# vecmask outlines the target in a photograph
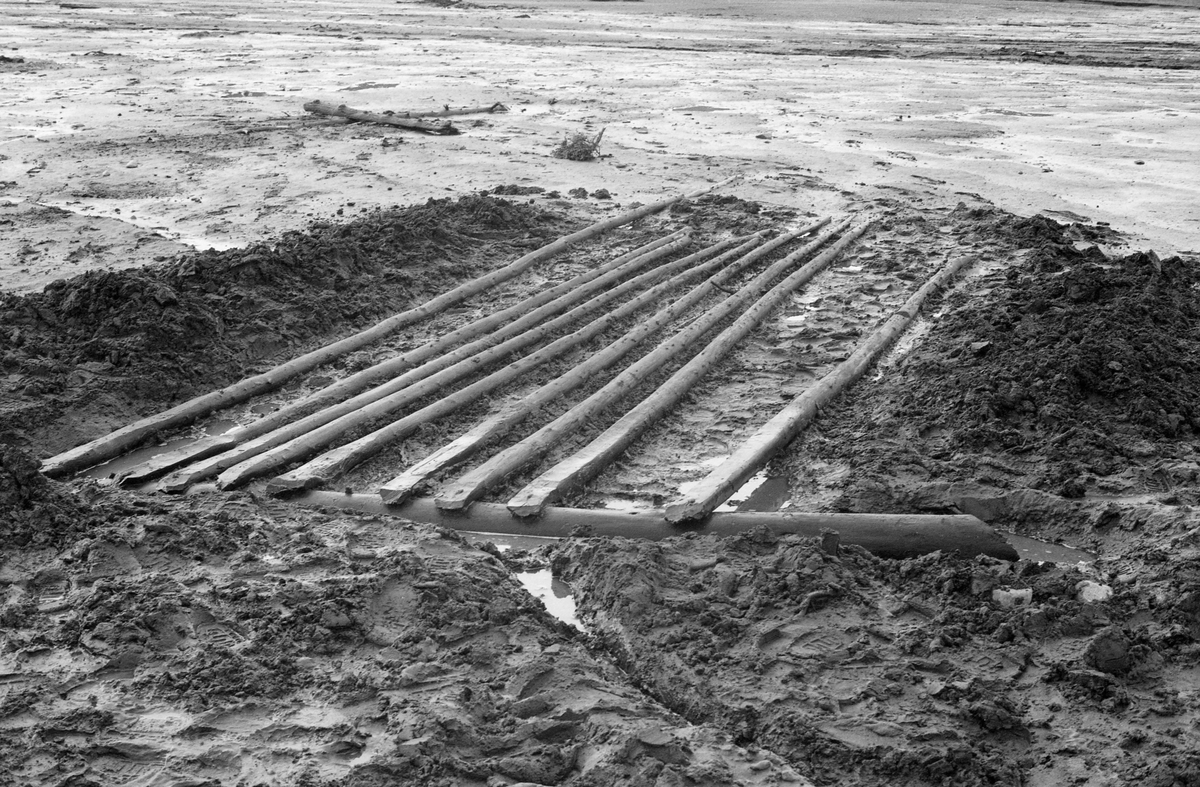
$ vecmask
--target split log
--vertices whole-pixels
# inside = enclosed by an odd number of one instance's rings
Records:
[[[734,276],[775,246],[768,246],[753,252],[749,251],[758,241],[758,236],[753,236],[751,240],[713,260],[711,266],[722,264],[728,258],[737,258],[734,262],[684,296],[626,334],[559,379],[551,382],[502,410],[435,452],[384,485],[379,492],[383,500],[391,505],[400,502],[431,475],[472,455],[485,444],[507,433],[531,414],[569,392],[601,371],[608,368],[653,333],[661,329],[709,295],[725,281]],[[829,222],[827,218],[806,226],[801,232],[815,231]]]
[[[507,504],[514,516],[535,516],[549,503],[594,477],[618,456],[648,428],[665,414],[704,376],[789,295],[817,275],[848,246],[864,233],[868,224],[847,233],[832,246],[770,290],[657,389],[581,450],[554,466],[518,492]]]
[[[847,220],[802,248],[772,265],[739,291],[716,305],[626,369],[599,390],[552,422],[449,483],[436,499],[439,506],[448,510],[464,509],[491,488],[514,472],[540,459],[551,446],[584,427],[591,419],[610,407],[673,359],[686,352],[704,335],[729,316],[766,290],[772,281],[794,264],[795,260],[824,243],[847,226]],[[776,241],[793,239],[802,233],[797,230]]]
[[[86,468],[117,456],[163,430],[187,424],[216,410],[247,400],[253,396],[279,387],[289,380],[343,355],[366,346],[405,326],[426,318],[523,272],[537,263],[581,242],[660,211],[681,200],[694,198],[735,182],[733,177],[690,192],[681,193],[600,221],[578,231],[562,237],[496,270],[458,286],[418,307],[407,310],[384,320],[374,326],[235,384],[190,400],[159,414],[144,418],[104,436],[43,461],[42,472],[48,475],[63,475]]]
[[[358,122],[366,122],[393,126],[435,135],[456,135],[460,132],[448,121],[437,121],[380,113],[369,112],[352,108],[345,105],[335,105],[317,100],[306,102],[303,106],[306,111],[316,114],[341,117]]]
[[[593,537],[619,537],[657,540],[688,534],[734,536],[762,526],[777,534],[821,538],[823,531],[836,530],[843,545],[859,545],[881,558],[904,559],[939,551],[970,557],[981,555],[1012,561],[1019,559],[1016,551],[996,530],[970,515],[860,514],[772,512],[715,513],[701,525],[679,526],[666,523],[661,509],[636,512],[548,507],[537,520],[515,519],[502,504],[475,503],[469,514],[443,511],[429,498],[410,499],[400,506],[387,507],[374,495],[311,490],[290,498],[290,502],[324,509],[347,510],[474,533],[537,536],[558,538],[575,536],[581,531]]]
[[[658,257],[674,253],[690,243],[690,237],[684,236],[660,248],[642,255],[527,313],[491,333],[426,362],[351,398],[277,427],[241,444],[229,451],[176,472],[162,481],[159,488],[172,493],[224,470],[223,487],[244,480],[247,472],[259,473],[276,467],[275,457],[287,455],[315,437],[319,428],[331,423],[345,424],[345,419],[375,402],[386,401],[393,408],[404,406],[420,397],[437,391],[439,387],[476,372],[504,356],[537,341],[547,332],[556,330],[637,286],[628,282],[612,287],[619,280]],[[667,275],[676,262],[633,278],[632,283]],[[318,433],[333,440],[337,435],[326,430]],[[542,325],[543,321],[564,311],[568,312]],[[253,457],[268,454],[256,462]],[[324,445],[315,443],[313,450]]]
[[[449,414],[514,381],[541,365],[593,339],[621,321],[658,302],[671,290],[703,273],[706,267],[687,264],[681,273],[651,288],[612,311],[571,334],[561,337],[536,351],[461,389],[445,396],[438,401],[351,442],[327,452],[296,469],[272,479],[268,486],[268,493],[283,494],[300,489],[316,487],[349,470],[393,442],[409,435],[425,424]],[[711,247],[691,257],[711,256],[714,252]]]
[[[439,359],[434,365],[423,367],[430,374],[522,331],[544,318],[566,309],[576,301],[567,294],[612,271],[619,271],[612,280],[631,272],[656,259],[674,252],[675,248],[663,249],[688,235],[686,230],[680,230],[642,246],[554,287],[549,288],[510,307],[481,318],[408,352],[395,356],[333,383],[252,422],[219,435],[202,438],[179,448],[155,456],[126,470],[118,480],[126,484],[137,484],[172,469],[222,453],[246,441],[267,433],[328,405],[345,399],[383,381],[388,380],[433,358]],[[237,462],[218,463],[194,469],[176,481],[185,487]],[[482,335],[487,339],[459,350],[457,354],[442,354]],[[552,301],[556,306],[543,311],[535,311]]]
[[[858,380],[914,319],[925,299],[945,284],[973,258],[962,256],[950,262],[909,298],[905,305],[881,326],[844,361],[812,387],[798,396],[737,449],[734,454],[705,477],[694,492],[667,507],[664,517],[671,522],[680,522],[702,518],[727,499],[776,453],[794,439],[817,415],[819,411],[843,390]]]

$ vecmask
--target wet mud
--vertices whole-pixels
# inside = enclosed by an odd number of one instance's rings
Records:
[[[1195,724],[1198,622],[1192,568],[1197,554],[1192,540],[1171,571],[1116,575],[1109,562],[1075,565],[966,559],[938,553],[892,562],[825,540],[773,536],[765,530],[723,540],[703,536],[655,543],[621,540],[568,542],[552,552],[553,570],[574,586],[580,618],[608,652],[658,700],[695,723],[716,726],[742,745],[776,753],[817,784],[1008,784],[1192,784],[1200,775]]]
[[[1019,217],[979,205],[925,211],[883,199],[871,207],[877,228],[840,263],[837,274],[784,307],[574,504],[652,507],[723,454],[764,408],[780,405],[797,378],[819,377],[949,254],[968,248],[979,261],[950,294],[929,304],[918,328],[769,467],[754,506],[819,511],[972,513],[1009,532],[1081,546],[1013,562],[940,553],[886,561],[838,540],[777,537],[762,529],[725,539],[697,534],[658,542],[580,538],[509,551],[424,525],[303,509],[248,491],[177,498],[119,490],[93,480],[53,483],[37,473],[37,457],[339,335],[551,238],[604,208],[507,186],[495,192],[332,221],[245,249],[186,254],[139,270],[87,273],[31,295],[4,297],[5,429],[0,461],[0,722],[6,771],[28,784],[513,784],[1195,784],[1200,596],[1194,492],[1196,261],[1114,251],[1123,241],[1104,226]],[[714,196],[623,231],[504,292],[394,341],[401,347],[679,225],[708,238],[778,226],[795,212]],[[480,414],[470,410],[402,449],[417,454]],[[322,375],[339,375],[391,350],[377,347]],[[358,471],[359,485],[385,472],[396,453]]]

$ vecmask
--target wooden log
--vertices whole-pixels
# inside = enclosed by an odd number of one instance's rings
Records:
[[[442,417],[471,403],[520,378],[539,366],[598,336],[621,321],[658,302],[673,289],[704,272],[704,267],[689,264],[677,275],[652,287],[614,310],[574,332],[563,337],[459,390],[444,396],[440,400],[351,442],[322,454],[298,468],[272,479],[268,486],[268,493],[283,494],[299,489],[317,487],[347,471],[393,442],[409,435],[425,424]],[[712,247],[692,256],[712,256]]]
[[[250,469],[257,473],[272,469],[275,457],[285,455],[301,446],[296,440],[313,441],[319,428],[334,422],[345,424],[342,419],[373,403],[386,400],[391,408],[400,407],[436,391],[439,387],[481,370],[487,364],[538,340],[545,332],[556,330],[635,287],[628,282],[612,287],[622,278],[660,256],[671,254],[690,243],[690,237],[684,236],[664,246],[642,255],[527,313],[491,333],[432,359],[360,394],[274,428],[242,443],[230,450],[174,473],[159,483],[162,491],[175,492],[222,471],[228,471],[222,477],[226,485],[239,482]],[[630,280],[643,283],[649,278],[667,275],[676,263],[671,263]],[[257,462],[253,458],[263,454],[270,454]],[[543,321],[555,315],[561,315],[543,325]]]
[[[772,265],[740,290],[716,305],[626,369],[589,397],[550,423],[449,483],[436,498],[438,505],[448,510],[463,509],[507,476],[544,456],[549,448],[589,423],[591,419],[616,403],[672,359],[688,351],[700,338],[733,313],[767,289],[772,281],[791,266],[797,258],[820,246],[847,226],[849,219]],[[789,240],[800,235],[798,231],[783,236]]]
[[[529,415],[559,398],[615,363],[649,336],[664,327],[719,287],[720,283],[740,270],[749,260],[748,251],[762,239],[757,233],[741,245],[714,258],[707,266],[717,267],[731,258],[741,256],[740,260],[712,275],[708,281],[696,287],[682,298],[669,305],[575,367],[568,373],[504,408],[497,414],[480,423],[458,438],[433,453],[381,487],[380,494],[385,503],[396,504],[408,497],[413,489],[434,473],[471,455],[485,444],[507,433]]]
[[[419,306],[390,317],[371,327],[235,384],[195,398],[153,416],[146,417],[106,435],[43,461],[41,471],[48,475],[65,475],[110,459],[165,429],[187,424],[214,411],[246,400],[255,395],[277,388],[295,377],[346,354],[375,342],[400,328],[431,316],[453,305],[524,272],[535,264],[585,240],[658,212],[681,200],[695,198],[736,181],[734,177],[688,192],[675,195],[597,222],[539,248],[504,266],[454,288]]]
[[[448,367],[414,384],[404,383],[403,377],[254,440],[237,448],[251,456],[219,474],[216,484],[221,488],[229,488],[281,465],[310,455],[335,441],[348,430],[361,428],[426,396],[441,393],[446,386],[498,364],[509,356],[551,336],[590,313],[602,309],[610,303],[642,288],[655,279],[674,273],[680,262],[676,261],[653,270],[607,290],[562,315]],[[379,391],[391,392],[386,397],[376,396]],[[268,450],[261,450],[268,441],[273,446]]]
[[[817,415],[820,409],[847,387],[857,381],[914,319],[925,299],[944,285],[973,258],[965,255],[951,261],[909,298],[905,305],[883,324],[844,361],[812,387],[798,396],[737,449],[732,456],[708,474],[691,494],[683,497],[666,508],[665,517],[671,523],[698,519],[708,515],[731,495],[776,453],[794,439]]]
[[[435,135],[456,135],[460,132],[448,121],[437,121],[380,113],[369,112],[352,108],[345,105],[336,105],[317,100],[307,102],[303,106],[306,111],[316,114],[341,117],[358,122],[366,122],[393,126]]]
[[[675,247],[662,249],[687,236],[687,230],[679,230],[635,249],[557,286],[546,289],[510,307],[481,318],[412,350],[390,358],[333,383],[254,421],[216,436],[205,437],[126,469],[118,480],[126,484],[137,484],[177,467],[222,453],[246,441],[266,433],[398,375],[431,359],[438,358],[438,363],[426,368],[428,374],[505,339],[570,306],[575,300],[564,296],[596,279],[619,269],[618,278],[674,251]],[[450,349],[484,335],[485,340],[460,350],[458,355],[446,354]],[[206,468],[196,468],[183,483],[187,485],[207,476],[193,474]],[[207,469],[213,474],[231,465],[218,462]],[[535,311],[551,301],[559,305],[542,312]]]
[[[786,240],[750,253],[750,248],[759,242],[755,235],[743,245],[719,256],[710,264],[715,267],[730,257],[737,257],[736,261],[684,296],[626,334],[559,379],[549,383],[486,420],[385,484],[379,492],[386,503],[399,503],[431,475],[470,456],[487,443],[507,433],[528,416],[609,367],[648,337],[688,310],[750,264]],[[830,222],[825,218],[806,226],[801,232],[815,231]]]
[[[445,105],[441,110],[427,111],[410,111],[391,113],[389,114],[404,117],[420,118],[461,116],[479,114],[495,114],[508,112],[509,108],[500,101],[489,105],[483,105],[455,108]]]
[[[657,389],[582,449],[545,472],[518,492],[507,504],[513,515],[525,517],[537,515],[549,503],[594,477],[647,429],[664,415],[705,375],[788,296],[819,273],[866,230],[866,224],[847,233],[832,246],[770,290]]]
[[[663,510],[628,511],[547,507],[537,519],[515,519],[502,504],[475,503],[469,513],[442,511],[431,498],[413,498],[398,506],[385,506],[376,495],[311,490],[290,498],[289,502],[330,510],[350,510],[400,522],[417,522],[466,532],[563,538],[576,536],[581,532],[594,537],[619,537],[656,540],[688,534],[734,536],[762,526],[776,534],[820,538],[823,531],[836,530],[843,545],[858,545],[885,559],[904,559],[939,551],[970,557],[981,555],[1012,561],[1018,560],[1018,553],[1000,534],[977,518],[967,515],[863,514],[772,512],[715,513],[701,524],[671,525],[664,520]]]

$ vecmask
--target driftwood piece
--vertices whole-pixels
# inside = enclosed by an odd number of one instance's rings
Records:
[[[549,503],[594,477],[617,457],[650,426],[666,414],[701,379],[785,299],[819,273],[866,230],[868,225],[864,224],[846,234],[828,249],[768,291],[694,357],[647,397],[582,449],[548,470],[516,494],[508,503],[509,510],[516,516],[534,516]]]
[[[680,193],[600,221],[556,240],[480,277],[464,283],[421,305],[388,318],[367,329],[299,357],[235,384],[187,401],[153,416],[146,417],[106,435],[45,460],[41,469],[46,475],[63,475],[83,469],[115,457],[165,429],[187,424],[214,411],[246,400],[258,394],[277,388],[297,376],[348,353],[373,343],[402,327],[434,315],[501,282],[509,280],[537,263],[581,242],[660,211],[681,200],[692,199],[716,190],[737,180],[735,176],[690,192]]]
[[[304,109],[312,113],[346,118],[353,121],[389,125],[436,135],[455,135],[460,132],[448,121],[436,121],[390,114],[369,112],[352,108],[345,105],[336,105],[316,100],[304,103]]]
[[[710,513],[732,494],[776,453],[786,445],[817,416],[819,410],[846,388],[858,380],[914,319],[925,299],[944,285],[973,258],[964,255],[950,262],[913,294],[901,308],[856,349],[854,353],[812,387],[801,394],[742,444],[733,455],[707,475],[692,493],[669,505],[665,512],[666,520],[675,523],[702,518]]]
[[[391,113],[384,113],[392,116],[411,118],[445,117],[481,114],[493,114],[509,112],[509,108],[501,102],[496,102],[490,105],[455,108],[445,105],[442,109],[429,112],[411,111]]]

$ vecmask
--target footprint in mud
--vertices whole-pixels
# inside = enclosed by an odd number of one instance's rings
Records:
[[[134,556],[133,550],[126,546],[122,546],[106,543],[98,543],[89,550],[86,566],[86,579],[93,580],[116,576],[129,575],[141,573],[141,566]]]
[[[38,610],[45,613],[51,613],[64,611],[70,607],[67,599],[71,589],[70,582],[64,578],[53,578],[45,581],[39,585],[35,593]]]
[[[770,629],[759,636],[757,647],[767,655],[780,655],[786,653],[793,656],[810,657],[828,656],[841,649],[846,645],[846,639],[838,633],[821,629],[798,629],[793,626],[783,626]]]
[[[196,639],[203,643],[216,645],[227,648],[232,648],[245,641],[244,637],[231,629],[218,623],[208,623],[198,626],[195,630]]]
[[[29,685],[30,681],[26,674],[13,672],[9,673],[0,674],[0,701],[11,694],[16,694],[22,691]]]
[[[111,784],[142,784],[156,783],[163,774],[162,754],[139,754],[137,759],[125,756],[122,751],[104,754],[89,761],[89,768],[96,774],[104,777],[104,781]]]
[[[141,748],[149,748],[143,741],[163,742],[174,736],[190,725],[192,721],[192,717],[180,713],[163,711],[144,714],[136,719],[123,733],[129,740],[131,745]]]
[[[387,547],[389,542],[385,535],[373,529],[363,528],[348,535],[347,544],[352,557],[373,558],[376,552]]]
[[[134,554],[140,568],[139,573],[147,574],[160,573],[169,573],[176,565],[176,561],[164,554],[139,550]]]
[[[414,588],[402,585],[396,582],[389,582],[368,606],[367,620],[373,626],[368,638],[377,644],[387,646],[403,632],[408,622],[415,619],[417,610],[417,592]]]

